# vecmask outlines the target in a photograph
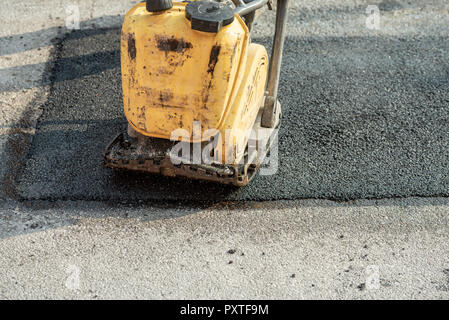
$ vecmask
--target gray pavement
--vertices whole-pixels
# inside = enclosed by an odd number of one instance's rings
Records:
[[[35,298],[114,299],[118,298],[181,299],[205,299],[209,298],[248,299],[254,298],[283,299],[449,299],[448,199],[410,199],[405,200],[358,201],[344,204],[314,200],[294,202],[266,203],[229,204],[212,207],[161,206],[141,206],[94,202],[41,202],[16,206],[4,206],[0,211],[0,298]]]
[[[123,15],[136,1],[35,1],[21,2],[7,0],[1,3],[0,22],[7,27],[0,30],[0,183],[0,298],[99,298],[330,298],[334,299],[419,298],[449,299],[448,195],[449,191],[448,156],[449,131],[448,66],[449,4],[444,0],[414,1],[367,1],[337,0],[293,2],[281,84],[284,119],[279,141],[280,169],[276,176],[258,177],[248,188],[238,189],[197,182],[128,173],[116,173],[101,167],[101,152],[112,137],[126,126],[120,107],[119,28]],[[255,41],[268,45],[274,16],[266,11],[255,30]],[[81,9],[81,30],[70,32],[65,28],[66,6],[75,4]],[[367,30],[365,8],[376,3],[381,11],[381,30]]]

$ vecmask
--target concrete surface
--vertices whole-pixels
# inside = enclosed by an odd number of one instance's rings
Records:
[[[309,201],[274,203],[249,203],[245,205],[187,208],[183,205],[166,207],[123,205],[92,202],[73,202],[61,208],[61,203],[35,203],[31,206],[5,206],[0,211],[0,298],[46,298],[107,299],[126,298],[171,299],[175,298],[200,299],[215,298],[238,299],[301,299],[305,298],[334,299],[367,299],[378,298],[401,299],[449,299],[448,199],[410,199],[399,201],[358,201],[346,204],[338,204],[328,201]]]
[[[209,184],[122,173],[116,174],[101,168],[99,159],[104,145],[125,124],[121,111],[118,59],[118,31],[123,15],[136,1],[5,1],[0,6],[0,54],[0,204],[0,299],[59,298],[87,299],[124,298],[227,298],[438,299],[449,299],[448,198],[424,198],[408,196],[446,196],[448,192],[448,46],[449,4],[444,0],[414,1],[363,1],[357,0],[293,1],[281,88],[285,117],[280,139],[281,170],[276,177],[259,177],[250,187],[239,191]],[[381,12],[381,30],[370,30],[365,27],[366,5],[378,4]],[[254,34],[256,41],[266,43],[272,30],[273,15],[266,11]],[[82,30],[71,32],[65,28],[66,7],[79,5]],[[367,201],[359,198],[405,196],[409,198]],[[306,197],[356,201],[297,200]]]

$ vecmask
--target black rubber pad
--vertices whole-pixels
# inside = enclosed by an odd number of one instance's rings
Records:
[[[100,31],[76,31],[64,41],[54,73],[54,85],[37,128],[36,134],[18,186],[18,195],[24,198],[67,199],[156,200],[223,200],[228,199],[261,200],[311,198],[354,199],[359,198],[449,195],[449,42],[447,38],[430,37],[393,39],[383,37],[353,38],[288,38],[281,78],[280,97],[284,112],[279,144],[280,159],[278,175],[258,177],[247,187],[240,189],[203,182],[189,181],[135,173],[116,173],[101,166],[102,150],[116,134],[127,127],[122,113],[119,45],[120,29]],[[254,39],[260,43],[269,43],[269,39]]]

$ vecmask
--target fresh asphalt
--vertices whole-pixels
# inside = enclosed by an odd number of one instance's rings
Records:
[[[449,44],[447,37],[435,36],[415,37],[411,36],[393,37],[374,36],[342,37],[327,36],[303,37],[288,36],[280,87],[280,98],[283,108],[282,127],[279,134],[279,168],[276,175],[260,176],[248,186],[240,189],[208,183],[174,179],[151,175],[112,171],[101,166],[102,152],[111,139],[126,128],[126,121],[123,116],[120,77],[119,28],[72,32],[64,38],[55,54],[56,66],[53,70],[52,89],[39,122],[27,161],[17,181],[16,196],[22,199],[133,200],[267,200],[321,198],[341,200],[371,198],[449,195],[449,95]],[[269,39],[255,37],[254,41],[269,45]]]

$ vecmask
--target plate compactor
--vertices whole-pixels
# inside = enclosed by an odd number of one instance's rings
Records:
[[[270,149],[279,126],[281,109],[277,98],[280,70],[287,20],[288,0],[278,0],[276,8],[276,24],[271,61],[269,61],[265,47],[251,42],[251,30],[261,10],[266,6],[272,11],[272,0],[229,0],[173,2],[169,0],[148,0],[133,7],[125,16],[121,36],[121,68],[124,111],[128,122],[128,130],[118,135],[105,150],[103,162],[106,167],[155,173],[167,176],[180,176],[242,186],[247,185],[257,172]]]

